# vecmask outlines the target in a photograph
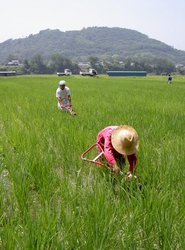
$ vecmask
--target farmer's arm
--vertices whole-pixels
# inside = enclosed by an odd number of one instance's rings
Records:
[[[62,100],[62,98],[61,97],[57,97],[59,103],[61,108],[65,107],[64,106]]]
[[[107,161],[110,166],[112,166],[114,172],[119,172],[119,167],[117,165],[115,158],[113,154],[113,149],[110,138],[108,137],[105,138],[104,147],[104,154]]]
[[[137,168],[136,170],[137,158],[137,154],[135,153],[131,155],[129,155],[127,156],[130,166],[129,165],[129,170],[132,174],[132,172],[136,172]]]
[[[70,106],[72,106],[71,103],[71,95],[68,95],[68,99]]]

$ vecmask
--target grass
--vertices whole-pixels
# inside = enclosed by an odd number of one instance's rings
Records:
[[[185,232],[184,227],[185,222],[184,211],[185,204],[184,181],[184,170],[185,158],[184,154],[185,134],[184,118],[185,102],[184,92],[185,88],[185,77],[174,77],[172,85],[167,85],[166,77],[116,77],[100,76],[95,78],[76,76],[66,78],[67,84],[71,90],[74,110],[78,113],[77,117],[58,111],[55,93],[59,81],[59,77],[47,75],[48,76],[27,76],[5,77],[0,78],[0,130],[1,134],[0,147],[0,249],[53,249],[86,250],[159,249],[185,249],[184,236]],[[95,142],[97,133],[106,126],[128,124],[134,127],[139,134],[140,144],[138,155],[138,174],[141,180],[142,190],[133,181],[129,182],[120,176],[113,175],[105,168],[98,168],[91,163],[81,161],[80,156],[89,146]]]

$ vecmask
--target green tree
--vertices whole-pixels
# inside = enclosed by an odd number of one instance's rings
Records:
[[[30,61],[30,72],[34,74],[46,74],[47,72],[47,68],[43,61],[42,57],[40,56],[42,55],[36,55],[32,57]]]
[[[92,68],[95,68],[99,61],[99,58],[96,56],[91,56],[89,57],[90,63]]]
[[[176,71],[175,64],[165,59],[157,58],[155,58],[154,61],[153,71],[158,75],[163,73],[164,74],[168,74],[172,72]]]
[[[50,64],[50,68],[53,73],[59,72],[63,72],[65,68],[66,69],[70,69],[73,73],[77,73],[79,72],[79,68],[77,64],[78,63],[73,63],[70,59],[64,56],[57,54],[56,54],[52,56],[52,59]]]
[[[125,61],[124,65],[124,69],[127,71],[132,70],[132,62],[131,58],[127,58]]]
[[[21,68],[22,71],[22,74],[30,74],[30,65],[27,59],[23,60],[22,70]]]
[[[185,75],[185,67],[183,65],[179,65],[177,68],[178,73],[182,75]]]
[[[53,70],[55,73],[55,71],[58,72],[63,72],[66,67],[69,68],[68,62],[66,66],[66,60],[67,60],[64,56],[57,54],[56,54],[52,56],[52,61],[50,65],[50,66]]]

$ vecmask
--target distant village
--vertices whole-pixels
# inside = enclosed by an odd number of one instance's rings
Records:
[[[165,59],[160,59],[163,60],[164,65],[163,69],[153,69],[149,70],[141,68],[138,62],[132,62],[129,58],[129,65],[125,63],[122,61],[116,61],[112,62],[108,61],[94,61],[93,66],[91,61],[87,62],[80,61],[76,63],[76,68],[69,69],[72,75],[72,73],[77,74],[83,71],[87,71],[91,68],[94,68],[95,72],[96,70],[101,74],[106,74],[108,70],[118,70],[139,71],[145,71],[152,74],[163,75],[168,75],[169,73],[185,75],[185,66],[182,64],[167,65],[167,60],[165,61]],[[30,72],[31,71],[20,70],[20,68],[24,68],[26,66],[21,61],[17,59],[14,59],[9,61],[5,64],[0,66],[0,76],[10,76],[20,74],[54,74],[56,70],[52,72],[47,71],[47,68],[44,73],[44,71]],[[71,68],[67,64],[65,68]],[[64,68],[62,68],[61,71],[64,71]],[[44,61],[43,64],[46,68],[47,66],[44,65]],[[165,69],[165,64],[166,62],[166,67]],[[28,65],[29,67],[29,63],[28,61]]]

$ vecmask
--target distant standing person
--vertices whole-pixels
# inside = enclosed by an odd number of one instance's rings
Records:
[[[58,109],[65,111],[67,111],[72,115],[77,115],[76,112],[73,111],[71,101],[71,94],[70,89],[66,86],[66,82],[63,80],[62,80],[59,82],[59,86],[56,91],[56,95],[58,102]]]
[[[172,77],[169,73],[168,78],[168,84],[171,84],[172,81]]]
[[[135,129],[128,125],[123,125],[119,126],[109,126],[100,131],[97,136],[97,142],[101,147],[103,149],[105,158],[108,164],[111,168],[113,172],[117,172],[117,173],[124,167],[119,165],[124,165],[125,161],[125,157],[127,157],[130,166],[129,167],[129,172],[127,172],[127,176],[132,179],[132,172],[136,172],[137,156],[137,152],[139,145],[139,140],[138,135]]]

